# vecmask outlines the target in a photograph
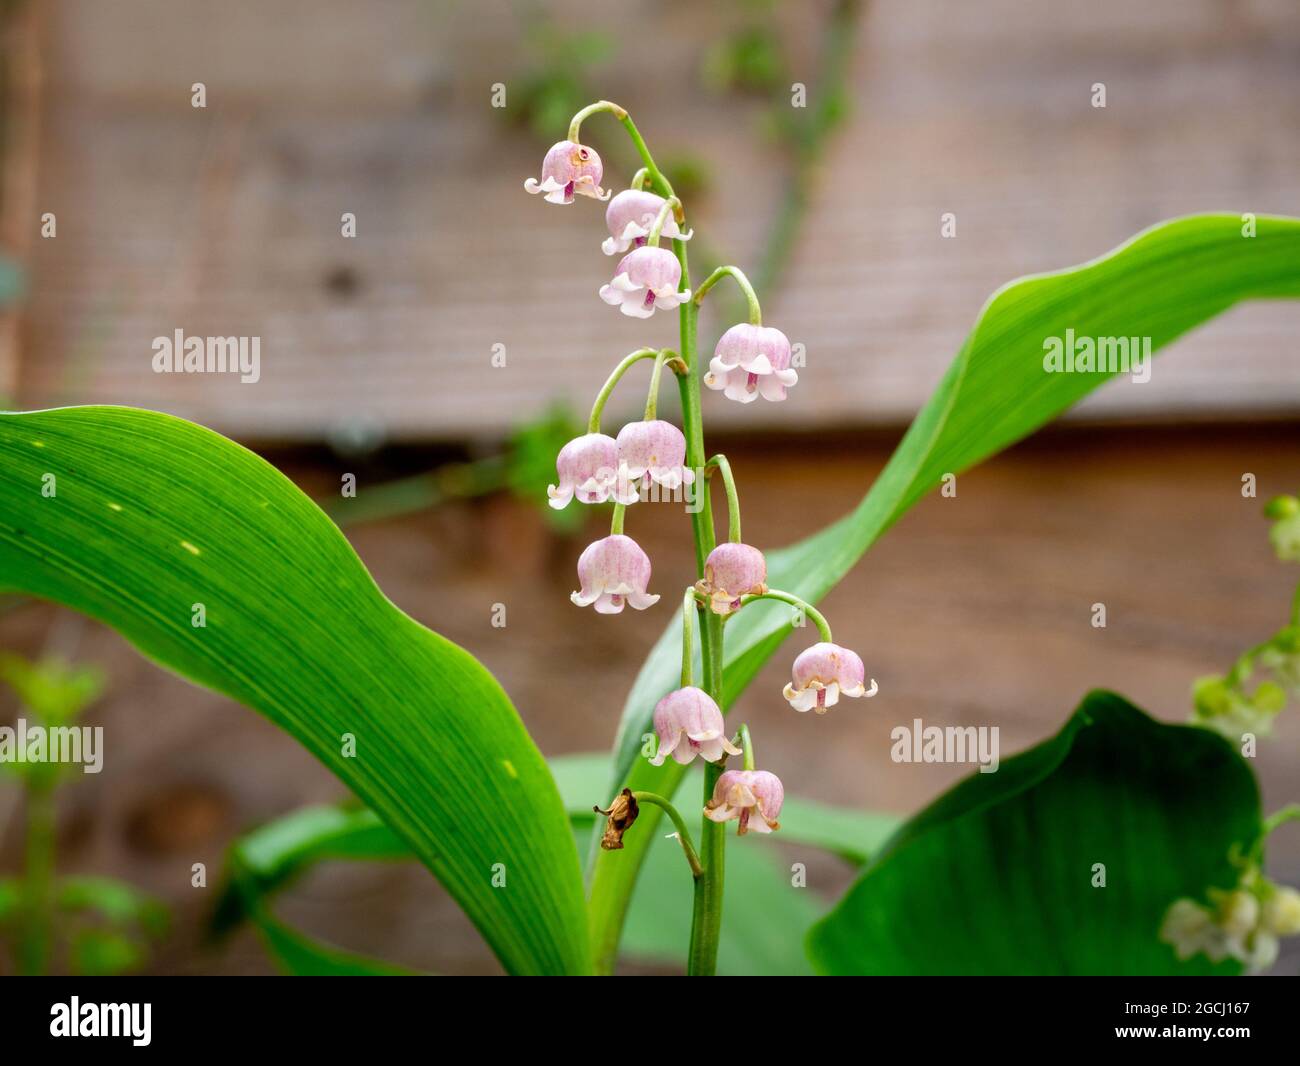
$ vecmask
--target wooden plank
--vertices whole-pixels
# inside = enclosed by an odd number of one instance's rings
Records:
[[[627,322],[595,297],[613,264],[599,253],[601,210],[591,202],[556,210],[521,191],[541,152],[487,105],[490,83],[515,79],[527,65],[508,5],[378,4],[363,23],[356,6],[333,2],[290,7],[303,17],[268,20],[256,5],[132,4],[136,18],[119,18],[117,6],[57,2],[42,199],[61,206],[59,239],[36,249],[31,342],[21,381],[24,404],[103,401],[163,408],[248,438],[303,439],[363,431],[401,439],[496,435],[560,397],[582,407],[616,358],[644,342],[674,344],[676,321]],[[713,425],[805,428],[895,423],[908,419],[940,377],[988,293],[1011,277],[1086,260],[1161,218],[1201,210],[1293,211],[1300,196],[1299,12],[1293,4],[1133,3],[929,5],[873,3],[856,55],[852,118],[826,165],[784,289],[767,300],[767,319],[807,346],[809,366],[790,403],[744,410],[710,397]],[[693,75],[700,51],[681,42],[719,29],[725,16],[690,4],[585,6],[554,4],[564,25],[588,21],[617,35],[636,14],[637,42],[625,41],[604,87],[631,107],[660,153],[697,151],[727,184],[691,214],[710,244],[749,264],[780,189],[781,164],[756,134],[754,108],[709,97]],[[1083,408],[1097,416],[1294,414],[1300,407],[1294,348],[1300,310],[1291,305],[1242,308],[1182,342],[1144,389],[1113,383]],[[260,335],[263,370],[259,384],[152,373],[150,342],[179,328],[196,335]],[[816,85],[816,25],[785,10],[803,81]],[[622,134],[610,121],[593,120],[587,136],[611,157]],[[208,109],[188,106],[192,81],[208,84]],[[957,214],[958,238],[940,239],[939,215]],[[358,238],[339,236],[342,211],[358,215]],[[1108,84],[1107,109],[1088,105],[1093,82]],[[507,367],[490,365],[494,344],[506,345]]]

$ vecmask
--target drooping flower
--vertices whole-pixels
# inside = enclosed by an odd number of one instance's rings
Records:
[[[649,318],[656,308],[672,309],[691,298],[690,290],[677,291],[681,278],[681,265],[671,251],[657,247],[645,246],[634,249],[620,261],[611,282],[601,287],[599,294],[606,303],[618,307],[625,315],[641,318]]]
[[[625,478],[632,480],[648,475],[651,480],[670,490],[674,490],[683,484],[692,484],[696,473],[685,465],[686,442],[683,433],[675,426],[663,420],[650,420],[630,423],[621,428],[617,438],[618,459]]]
[[[631,247],[644,245],[658,216],[666,203],[665,199],[651,192],[635,189],[627,189],[614,196],[607,207],[606,222],[611,236],[603,242],[602,249],[606,255],[625,252]],[[670,211],[661,230],[662,237],[687,241],[693,236],[691,232],[681,232],[674,216]]]
[[[619,503],[629,504],[637,500],[637,494],[628,477],[620,475],[618,443],[612,438],[602,433],[589,433],[566,443],[559,453],[556,461],[559,484],[548,486],[549,505],[554,509],[563,509],[575,496],[581,503],[590,504],[603,503],[612,498]]]
[[[741,596],[767,592],[765,558],[759,550],[749,545],[728,542],[719,545],[711,551],[705,562],[704,578],[697,582],[696,589],[708,597],[710,609],[716,614],[727,615],[739,608]]]
[[[545,201],[558,204],[571,204],[576,193],[604,201],[611,195],[600,187],[604,167],[595,149],[567,140],[556,143],[549,149],[543,161],[541,182],[531,177],[525,180],[525,189],[531,194],[545,193]]]
[[[719,340],[703,383],[709,388],[723,391],[726,398],[743,403],[753,402],[760,394],[767,400],[776,402],[786,399],[787,389],[798,382],[797,372],[790,367],[792,355],[790,342],[784,333],[774,328],[743,323],[730,327]]]
[[[692,685],[672,692],[659,701],[654,710],[653,722],[658,739],[658,750],[650,764],[661,766],[669,755],[679,764],[687,765],[698,755],[709,763],[725,759],[725,754],[741,755],[742,751],[731,744],[726,736],[723,715],[715,701],[705,692]]]
[[[606,614],[621,613],[626,603],[638,610],[645,610],[661,598],[646,592],[651,573],[651,560],[633,539],[622,534],[614,534],[590,544],[579,557],[577,568],[581,589],[570,594],[572,602],[579,606],[594,605],[596,612]]]
[[[716,782],[713,794],[704,811],[705,816],[716,822],[725,822],[734,818],[739,818],[738,835],[743,835],[751,828],[760,833],[768,833],[779,828],[778,819],[783,802],[784,790],[781,781],[769,771],[725,771]]]
[[[865,669],[862,659],[854,652],[833,643],[819,642],[796,656],[792,669],[792,682],[785,686],[783,694],[795,710],[803,712],[813,709],[820,714],[837,703],[840,696],[858,698],[868,694],[865,685]]]

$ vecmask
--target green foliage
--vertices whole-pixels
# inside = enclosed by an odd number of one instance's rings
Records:
[[[1079,337],[1150,337],[1153,352],[1244,299],[1300,298],[1300,220],[1260,215],[1255,238],[1243,237],[1241,219],[1234,215],[1199,215],[1167,222],[1148,230],[1103,257],[1072,269],[1020,279],[1001,288],[988,300],[960,352],[883,471],[855,511],[799,543],[767,554],[769,582],[814,604],[846,575],[865,551],[919,499],[938,487],[944,475],[962,472],[1033,432],[1115,375],[1104,373],[1045,373],[1043,363],[1044,341],[1073,329]],[[680,769],[670,765],[655,769],[639,756],[642,736],[649,731],[654,703],[678,683],[680,617],[675,616],[650,654],[628,698],[615,749],[615,773],[611,793],[624,785],[671,796],[680,782]],[[778,605],[753,605],[727,624],[724,706],[729,707],[789,634],[788,612]],[[610,958],[641,857],[641,844],[632,839],[625,851],[599,857],[593,879],[593,948],[598,960]],[[659,820],[653,810],[642,817]]]
[[[1201,954],[1181,964],[1156,934],[1175,899],[1200,896],[1208,886],[1233,887],[1239,874],[1231,856],[1249,853],[1262,831],[1259,793],[1252,772],[1227,742],[1207,731],[1158,723],[1115,694],[1091,692],[1057,736],[1003,763],[996,774],[975,773],[908,822],[867,868],[830,915],[814,927],[807,945],[818,970],[834,974],[1115,974],[1238,973],[1236,961],[1212,964]]]
[[[581,878],[571,833],[549,772],[504,692],[474,657],[411,620],[384,597],[341,534],[297,488],[254,454],[208,430],[169,416],[124,408],[90,407],[0,416],[0,587],[61,602],[116,628],[153,660],[258,710],[298,739],[395,830],[455,897],[511,972],[570,973],[588,969]],[[45,473],[57,474],[57,495],[46,499],[40,491]],[[195,626],[195,604],[205,605],[206,625]]]

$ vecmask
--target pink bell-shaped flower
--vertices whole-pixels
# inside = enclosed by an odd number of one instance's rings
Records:
[[[552,508],[562,509],[576,496],[580,503],[593,504],[603,503],[612,498],[618,503],[629,504],[637,500],[637,493],[629,478],[620,472],[618,444],[612,437],[598,433],[590,433],[569,441],[561,450],[556,461],[559,484],[548,486],[549,503]]]
[[[611,195],[600,187],[603,174],[602,162],[595,149],[567,140],[554,144],[543,159],[541,182],[531,177],[525,181],[525,189],[531,194],[545,193],[545,201],[558,204],[571,204],[576,193],[604,201]]]
[[[685,465],[686,442],[683,433],[675,426],[663,420],[651,420],[630,423],[621,428],[617,438],[618,458],[624,477],[631,480],[647,475],[653,481],[670,490],[695,482],[695,472]]]
[[[770,401],[780,401],[786,399],[787,389],[797,383],[798,375],[790,366],[792,355],[790,342],[783,332],[774,328],[741,323],[729,328],[719,340],[703,383],[709,388],[723,391],[727,398],[743,403],[753,402],[759,395]]]
[[[621,613],[626,603],[638,610],[644,610],[658,601],[660,596],[648,594],[647,588],[651,575],[651,563],[648,556],[632,538],[621,534],[614,534],[588,545],[579,558],[577,568],[581,589],[570,594],[572,602],[579,606],[594,605],[596,612],[606,614]]]
[[[792,670],[792,682],[785,686],[783,694],[795,710],[805,712],[813,708],[819,714],[837,703],[840,695],[853,698],[875,694],[875,684],[869,694],[865,687],[865,669],[862,659],[854,652],[833,643],[820,642],[800,653],[795,659]]]
[[[703,579],[696,583],[696,588],[708,598],[710,609],[716,614],[727,615],[739,609],[741,596],[767,592],[765,558],[759,550],[749,545],[728,542],[719,545],[711,551],[706,560]]]
[[[672,309],[691,298],[690,290],[677,291],[682,276],[680,264],[673,252],[657,247],[645,246],[634,249],[620,261],[611,282],[601,287],[599,294],[606,303],[620,308],[623,314],[633,317],[646,318],[651,316],[656,308]]]
[[[719,762],[726,754],[741,755],[742,751],[732,745],[726,737],[723,715],[716,702],[701,689],[691,686],[676,690],[659,701],[654,710],[654,728],[658,738],[658,751],[650,764],[661,766],[670,754],[678,764],[687,765],[698,755],[707,762]]]
[[[730,770],[723,773],[716,782],[713,794],[704,811],[705,816],[717,823],[739,818],[738,835],[743,835],[751,828],[760,833],[768,833],[779,828],[778,818],[783,803],[784,793],[783,785],[776,775],[765,771]]]
[[[614,196],[607,207],[606,222],[611,236],[603,242],[602,249],[607,256],[628,251],[631,247],[644,245],[659,214],[666,203],[665,199],[651,192],[628,188]],[[682,233],[671,211],[667,216],[661,231],[662,237],[689,241],[692,232]]]

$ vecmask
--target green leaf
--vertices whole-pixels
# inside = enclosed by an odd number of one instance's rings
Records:
[[[1001,288],[988,300],[960,352],[882,472],[855,511],[798,544],[767,554],[769,583],[815,603],[840,581],[866,550],[918,500],[938,486],[945,473],[960,473],[1035,431],[1114,375],[1043,372],[1044,340],[1073,329],[1078,337],[1150,337],[1153,352],[1245,299],[1300,297],[1300,220],[1259,215],[1255,238],[1242,237],[1240,215],[1196,215],[1156,225],[1099,259],[1071,269],[1019,279]],[[649,731],[654,703],[679,683],[680,616],[676,615],[653,650],[628,696],[617,740],[613,791],[624,785],[672,796],[682,775],[674,763],[656,769],[639,757],[642,735]],[[787,607],[760,601],[727,623],[723,706],[728,708],[789,634]],[[634,840],[623,852],[599,856],[592,884],[594,955],[601,966],[616,952],[619,925],[642,855]],[[1159,370],[1143,388],[1159,388]],[[852,646],[852,635],[840,633],[841,641]]]
[[[1260,799],[1254,776],[1228,742],[1204,729],[1158,723],[1115,694],[1091,692],[1058,736],[1002,763],[997,773],[971,775],[908,823],[808,938],[809,953],[819,971],[834,974],[1115,974],[1234,973],[1240,966],[1230,961],[1213,966],[1203,954],[1181,964],[1157,935],[1166,910],[1178,898],[1202,899],[1209,886],[1232,887],[1238,877],[1229,855],[1250,848],[1261,833]],[[1105,887],[1094,887],[1095,864],[1105,865]]]
[[[0,587],[60,602],[113,626],[156,662],[250,706],[290,733],[337,775],[407,843],[457,900],[510,972],[579,973],[589,969],[580,871],[570,829],[549,771],[499,684],[471,655],[408,618],[383,596],[342,535],[292,483],[251,452],[201,427],[165,415],[125,408],[89,407],[0,416]],[[206,626],[191,624],[195,604],[205,605]],[[56,496],[41,494],[47,473],[56,475]],[[492,887],[493,868],[504,867],[507,887]],[[355,755],[342,753],[346,736],[355,737]]]

